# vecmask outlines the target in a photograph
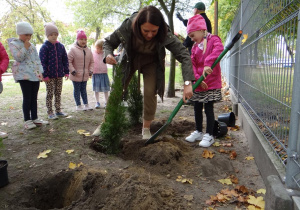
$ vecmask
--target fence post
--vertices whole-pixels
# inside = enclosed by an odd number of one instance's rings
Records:
[[[298,12],[298,26],[296,46],[296,52],[294,72],[292,98],[292,104],[290,118],[290,125],[289,134],[288,147],[287,151],[288,155],[286,171],[286,187],[293,189],[299,189],[300,177],[300,164],[299,166],[300,160],[300,126],[299,122],[300,114],[300,93],[299,95],[300,87],[300,26],[300,12]]]

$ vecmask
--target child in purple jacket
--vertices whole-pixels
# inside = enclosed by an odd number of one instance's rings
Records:
[[[192,59],[194,74],[197,81],[204,73],[208,74],[202,83],[196,88],[192,97],[190,100],[194,102],[194,111],[196,126],[196,131],[186,138],[186,141],[190,142],[194,142],[197,140],[201,140],[198,146],[207,147],[214,143],[213,131],[215,120],[213,103],[222,99],[221,90],[222,85],[221,78],[221,71],[219,63],[214,67],[212,72],[211,66],[217,58],[222,52],[224,48],[220,38],[218,36],[207,33],[207,29],[205,21],[202,16],[198,14],[189,19],[187,29],[188,36],[195,42],[192,48],[192,52],[191,57]],[[205,134],[202,133],[203,121],[203,104],[205,110],[207,125]]]
[[[64,45],[57,41],[58,34],[58,28],[52,23],[47,23],[45,26],[45,33],[48,40],[44,42],[40,50],[39,56],[44,70],[43,76],[46,84],[46,89],[47,93],[46,98],[46,102],[48,117],[48,119],[58,119],[58,117],[66,117],[68,114],[61,112],[61,97],[63,81],[63,76],[67,80],[69,77],[69,66],[67,54]],[[56,113],[53,112],[52,106],[53,94],[55,97],[55,109]]]

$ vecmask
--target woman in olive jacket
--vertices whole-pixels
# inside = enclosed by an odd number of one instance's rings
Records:
[[[143,126],[142,134],[144,139],[151,138],[150,125],[155,116],[157,101],[157,93],[163,100],[163,96],[165,87],[165,47],[169,50],[182,65],[182,75],[185,82],[183,96],[184,102],[193,95],[191,80],[195,80],[194,77],[191,59],[189,53],[182,44],[171,31],[165,22],[162,13],[155,6],[146,6],[137,13],[135,13],[124,21],[119,28],[114,31],[111,35],[105,38],[104,49],[104,62],[108,64],[116,64],[117,62],[113,55],[113,51],[122,43],[123,49],[122,53],[120,56],[119,61],[122,67],[122,71],[124,75],[123,80],[124,89],[125,91],[132,77],[136,70],[143,74],[144,84],[144,95]]]

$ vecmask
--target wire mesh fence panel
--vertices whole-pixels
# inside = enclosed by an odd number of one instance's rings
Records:
[[[231,40],[232,36],[238,32],[238,30],[243,30],[244,38],[240,40],[240,44],[235,46],[231,51],[223,60],[221,64],[223,77],[225,77],[231,89],[250,116],[283,165],[287,166],[289,133],[292,103],[292,98],[294,74],[295,70],[300,71],[300,69],[295,69],[295,63],[297,39],[298,16],[300,4],[300,0],[242,0],[238,11],[237,11],[229,33],[227,40]]]

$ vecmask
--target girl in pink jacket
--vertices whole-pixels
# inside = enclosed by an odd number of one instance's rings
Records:
[[[194,111],[196,126],[196,131],[186,138],[186,141],[190,142],[194,142],[197,140],[201,140],[198,146],[207,147],[214,143],[213,131],[215,120],[213,103],[222,99],[221,90],[222,85],[221,78],[221,71],[219,63],[214,67],[212,72],[211,66],[217,58],[222,52],[224,48],[220,38],[218,36],[207,33],[207,27],[204,18],[200,15],[196,15],[188,20],[187,32],[189,36],[195,43],[193,46],[191,55],[195,77],[197,81],[204,73],[208,74],[202,83],[195,89],[194,94],[190,100],[194,102]],[[207,125],[205,134],[202,133],[203,123],[203,116],[202,112],[204,104]]]
[[[98,109],[100,108],[99,96],[99,92],[104,92],[104,101],[105,99],[104,107],[105,109],[108,98],[108,97],[110,89],[110,83],[109,78],[107,72],[107,67],[105,63],[103,61],[103,46],[104,40],[97,40],[95,44],[95,51],[93,51],[94,65],[94,69],[92,78],[93,90],[95,94],[96,103],[95,108]]]
[[[2,74],[5,73],[8,67],[9,62],[9,58],[7,53],[4,47],[0,41],[0,94],[1,94],[3,90],[2,79]],[[6,138],[8,136],[7,133],[3,132],[0,131],[0,138]]]
[[[92,110],[88,103],[87,92],[86,90],[87,82],[93,71],[94,63],[92,52],[87,46],[87,36],[83,30],[77,30],[77,41],[73,45],[68,53],[69,68],[70,74],[69,78],[73,81],[74,92],[73,92],[76,105],[76,111],[88,110]],[[80,96],[81,96],[84,106],[81,105]]]

